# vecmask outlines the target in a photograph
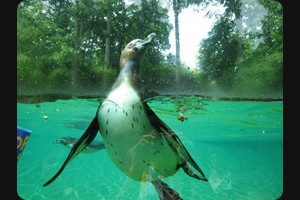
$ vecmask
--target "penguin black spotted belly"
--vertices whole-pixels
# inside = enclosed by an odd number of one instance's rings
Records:
[[[49,185],[59,176],[66,166],[72,160],[90,144],[94,139],[98,131],[100,132],[107,152],[113,163],[127,176],[137,181],[144,182],[151,182],[156,190],[160,200],[171,200],[182,199],[178,193],[163,182],[163,179],[173,175],[181,168],[188,175],[199,180],[208,181],[203,172],[188,152],[179,138],[152,110],[147,104],[139,90],[140,87],[138,79],[140,65],[145,52],[156,36],[154,32],[143,39],[134,39],[123,49],[120,59],[120,71],[119,75],[106,99],[100,104],[94,118],[87,129],[79,139],[73,146],[67,158],[58,171],[44,186]],[[197,174],[194,169],[198,172]]]

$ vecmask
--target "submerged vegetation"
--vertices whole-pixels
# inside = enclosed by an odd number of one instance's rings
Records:
[[[169,36],[173,26],[168,15],[171,1],[163,1],[142,0],[127,4],[122,0],[101,1],[97,0],[50,0],[46,1],[38,0],[25,0],[18,5],[17,14],[17,91],[18,99],[22,100],[24,96],[55,95],[95,97],[101,97],[105,96],[118,74],[119,68],[119,57],[122,49],[127,42],[134,38],[141,38],[152,32],[157,33],[157,39],[145,58],[141,70],[141,80],[147,89],[161,95],[197,95],[223,98],[282,99],[283,69],[283,9],[279,1],[259,0],[218,0],[212,1],[198,0],[172,1],[179,4],[171,7],[179,14],[184,8],[191,7],[204,10],[214,4],[220,4],[225,8],[223,14],[218,14],[207,11],[216,20],[207,37],[199,43],[198,66],[187,66],[182,63],[178,66],[178,56],[172,54],[166,55],[162,53],[170,48]]]

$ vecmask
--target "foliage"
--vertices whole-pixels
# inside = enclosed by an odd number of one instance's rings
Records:
[[[226,17],[221,17],[215,25],[210,33],[210,37],[201,43],[199,61],[200,59],[200,67],[207,79],[212,79],[216,80],[219,85],[226,87],[231,83],[232,73],[234,73],[235,62],[237,58],[238,54],[240,50],[240,39],[238,34],[234,32],[234,22]]]
[[[267,9],[267,13],[262,21],[262,34],[259,36],[264,40],[250,53],[244,54],[244,59],[237,63],[239,67],[236,76],[236,81],[234,85],[237,91],[243,91],[246,87],[249,93],[260,93],[265,95],[273,93],[278,93],[278,91],[282,91],[283,79],[283,34],[282,30],[283,26],[282,10],[282,6],[278,2],[266,1],[258,1]]]
[[[169,37],[172,27],[168,15],[170,4],[164,7],[163,1],[151,0],[141,0],[139,4],[125,4],[125,0],[112,0],[108,1],[98,0],[25,0],[18,5],[17,14],[17,95],[48,93],[68,93],[75,95],[92,93],[102,97],[109,90],[119,71],[119,58],[121,51],[130,40],[137,38],[142,38],[152,32],[157,34],[153,47],[149,49],[143,61],[143,67],[141,71],[141,78],[146,88],[159,91],[164,90],[186,93],[200,94],[206,91],[222,91],[231,92],[239,95],[244,92],[249,94],[258,93],[262,94],[282,92],[283,56],[283,24],[282,7],[277,1],[259,0],[216,0],[212,1],[200,0],[181,0],[167,1],[171,3],[177,3],[178,12],[189,6],[196,5],[213,5],[218,2],[225,7],[225,11],[222,15],[216,16],[217,20],[206,38],[200,43],[198,62],[200,71],[196,69],[191,70],[182,63],[180,68],[176,67],[176,56],[170,54],[166,56],[162,53],[170,48]],[[110,38],[109,65],[108,69],[105,62],[106,44],[106,38]],[[111,10],[111,34],[108,33],[107,27],[108,15]],[[259,13],[265,17],[261,21]],[[179,73],[181,78],[177,79]]]
[[[154,31],[158,36],[153,49],[146,55],[148,58],[146,64],[148,66],[157,65],[163,57],[161,51],[170,48],[168,37],[171,27],[168,18],[167,9],[163,8],[155,0],[149,1],[143,0],[141,6],[132,5],[126,6],[123,0],[104,1],[94,0],[49,0],[45,2],[41,0],[24,1],[18,5],[17,16],[17,33],[18,87],[18,91],[27,89],[21,86],[28,86],[29,81],[40,82],[35,87],[48,85],[59,88],[69,88],[69,90],[77,90],[79,85],[86,85],[90,87],[97,83],[104,81],[112,84],[110,80],[114,79],[119,69],[119,58],[121,51],[130,40],[144,37]],[[112,17],[111,50],[111,69],[104,70],[105,38],[108,36],[106,30],[106,23],[108,10],[112,5],[113,13]],[[49,92],[46,88],[43,92]]]
[[[244,7],[240,20],[225,16],[232,16],[234,15],[225,13],[229,11],[228,6],[224,15],[219,18],[213,27],[207,39],[203,40],[200,45],[199,54],[199,61],[201,70],[204,75],[204,80],[207,84],[206,87],[210,87],[212,82],[216,83],[215,87],[220,88],[224,91],[228,91],[235,95],[242,96],[244,95],[264,97],[268,96],[273,93],[280,97],[282,94],[283,54],[283,33],[282,6],[276,1],[259,0],[259,3],[253,4],[248,4],[255,2],[251,0],[245,0],[239,5]],[[256,26],[252,24],[254,20],[249,19],[251,16],[255,18],[258,14],[258,7],[263,8],[260,12],[266,11],[264,17],[261,21],[261,30],[256,30]]]

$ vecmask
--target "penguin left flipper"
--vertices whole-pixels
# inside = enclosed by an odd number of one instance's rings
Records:
[[[71,150],[67,158],[61,167],[58,171],[50,180],[46,182],[43,186],[46,186],[53,182],[61,173],[64,169],[68,163],[69,163],[83,150],[93,141],[96,136],[99,129],[98,126],[98,122],[97,117],[94,117],[94,118],[84,133],[74,145]]]
[[[155,129],[165,137],[171,147],[176,151],[177,151],[180,156],[183,160],[180,164],[184,171],[190,176],[199,179],[199,180],[208,181],[200,167],[197,164],[186,149],[181,141],[174,131],[173,133],[171,128],[166,125],[154,112],[148,105],[146,102],[143,102],[148,117],[150,122]],[[192,169],[188,167],[187,162],[191,164],[201,175],[201,176],[196,175],[192,170]]]

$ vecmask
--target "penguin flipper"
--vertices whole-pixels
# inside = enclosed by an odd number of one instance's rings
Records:
[[[68,163],[69,163],[83,150],[93,141],[96,136],[99,129],[98,126],[98,121],[96,116],[92,121],[89,126],[84,133],[74,145],[70,151],[69,155],[68,156],[61,167],[55,175],[48,181],[44,184],[42,185],[45,186],[46,186],[53,182],[61,173],[64,169]]]
[[[148,105],[147,103],[144,103],[145,109],[150,122],[155,129],[162,134],[168,142],[171,147],[178,152],[181,157],[188,162],[201,174],[200,178],[196,178],[204,181],[208,181],[200,167],[198,165],[191,156],[179,138],[173,130],[164,123],[154,112]],[[184,166],[188,163],[184,162],[181,164]],[[187,173],[186,169],[185,172]]]
[[[154,186],[158,194],[160,200],[182,200],[182,199],[179,194],[179,193],[174,190],[167,185],[167,184],[160,180],[156,180],[151,182]]]

